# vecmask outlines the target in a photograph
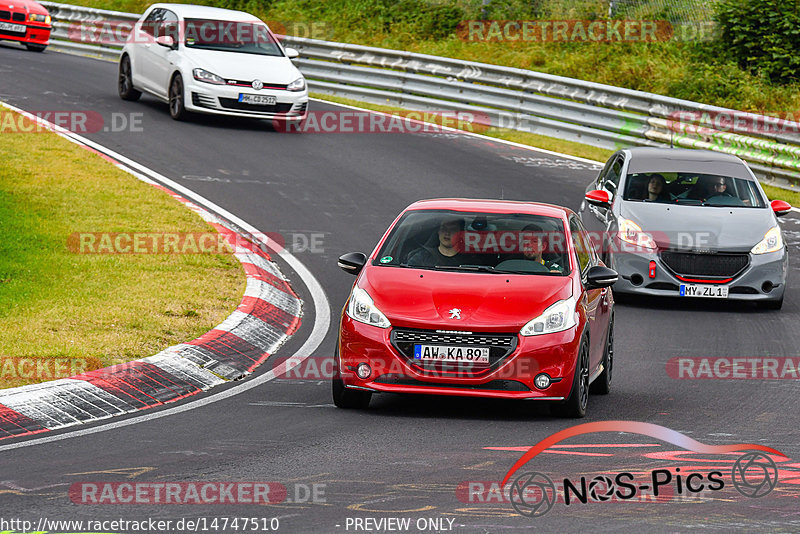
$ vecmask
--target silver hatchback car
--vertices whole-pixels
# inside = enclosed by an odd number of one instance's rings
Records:
[[[785,291],[788,255],[777,218],[792,210],[788,203],[777,200],[770,203],[749,167],[736,156],[710,151],[662,148],[632,148],[617,152],[608,161],[596,180],[589,184],[580,208],[580,216],[606,264],[620,274],[613,288],[615,293],[635,293],[644,295],[732,299],[754,301],[773,309],[781,309]]]

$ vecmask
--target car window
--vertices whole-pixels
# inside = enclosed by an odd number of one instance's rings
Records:
[[[616,155],[608,160],[603,168],[599,174],[596,181],[595,187],[599,190],[602,186],[602,184],[613,163],[616,158]]]
[[[168,10],[163,10],[164,12],[160,22],[156,30],[156,37],[167,36],[171,36],[176,43],[178,42],[179,36],[178,16],[173,12]]]
[[[570,220],[570,230],[572,241],[575,251],[575,256],[581,272],[584,274],[592,262],[593,254],[593,248],[589,243],[587,233],[576,218],[572,217]]]
[[[560,218],[522,213],[491,213],[442,210],[412,210],[403,215],[390,233],[372,264],[378,266],[502,273],[566,276],[570,272],[564,223]]]
[[[159,26],[163,18],[164,14],[166,10],[160,8],[156,8],[148,15],[142,23],[141,28],[142,31],[154,37],[156,36],[157,27]]]
[[[189,48],[272,56],[284,56],[275,38],[264,23],[256,22],[242,22],[222,21],[206,19],[185,19],[185,45]]]
[[[717,175],[679,172],[642,172],[631,174],[627,177],[624,194],[624,200],[629,201],[652,202],[666,202],[692,206],[743,207],[764,208],[766,203],[753,180]]]
[[[616,195],[621,176],[623,161],[624,161],[622,156],[618,156],[612,163],[600,187]]]
[[[579,228],[579,234],[580,238],[584,241],[585,245],[585,250],[588,250],[591,257],[590,263],[593,265],[597,264],[599,261],[599,257],[597,251],[597,247],[594,242],[591,238],[590,234],[580,219],[576,217],[576,222]]]

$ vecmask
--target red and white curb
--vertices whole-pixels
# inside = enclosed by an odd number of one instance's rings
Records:
[[[210,223],[235,249],[235,256],[243,265],[248,280],[243,298],[237,309],[215,328],[195,340],[168,348],[156,355],[59,380],[0,390],[0,439],[28,435],[99,420],[173,402],[250,373],[278,349],[299,327],[302,315],[302,302],[268,254],[218,217],[193,202],[133,171],[112,158],[95,150],[60,128],[20,109],[0,102],[5,107],[21,114],[90,151],[98,154],[125,171],[173,196]]]

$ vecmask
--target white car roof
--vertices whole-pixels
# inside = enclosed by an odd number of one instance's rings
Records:
[[[245,12],[206,6],[186,4],[161,3],[150,6],[153,8],[163,8],[171,10],[179,17],[184,19],[189,18],[229,21],[247,22],[260,21],[257,17]]]

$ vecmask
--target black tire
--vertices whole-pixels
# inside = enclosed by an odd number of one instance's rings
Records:
[[[128,101],[136,101],[141,97],[142,93],[134,88],[133,84],[131,66],[129,56],[126,55],[121,58],[119,67],[118,88],[118,93],[121,99]]]
[[[170,115],[174,120],[179,121],[185,120],[189,116],[184,104],[185,92],[181,74],[175,74],[170,83],[169,92],[169,107]]]
[[[334,375],[331,382],[332,386],[332,395],[335,406],[342,409],[364,409],[368,408],[372,394],[372,392],[349,389],[345,387],[339,372],[339,356],[337,348],[334,358]]]
[[[26,48],[30,51],[37,52],[42,52],[46,49],[47,45],[44,45],[32,43],[27,43],[25,44]]]
[[[557,414],[563,417],[576,418],[581,418],[585,417],[588,403],[589,387],[589,346],[588,337],[584,336],[579,347],[578,356],[570,396],[564,401],[556,406],[556,410]]]
[[[603,361],[604,370],[591,385],[590,392],[605,395],[610,393],[613,374],[614,354],[614,316],[612,312],[608,328],[606,345],[604,350]]]

